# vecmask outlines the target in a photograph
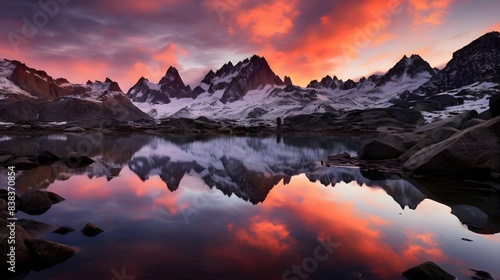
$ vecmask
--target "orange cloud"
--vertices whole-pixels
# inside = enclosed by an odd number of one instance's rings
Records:
[[[339,75],[331,72],[344,66],[354,59],[358,59],[358,53],[372,46],[388,42],[395,37],[386,30],[403,10],[403,1],[393,1],[389,2],[376,0],[367,0],[354,8],[347,3],[337,4],[325,10],[325,14],[317,19],[316,26],[312,20],[311,26],[304,29],[304,33],[290,35],[290,37],[284,36],[284,40],[290,40],[289,44],[262,44],[262,53],[270,63],[277,74],[291,76],[293,81],[297,84],[306,86],[312,79],[318,79],[328,74]],[[345,79],[350,77],[339,77]]]
[[[259,216],[250,217],[249,225],[245,227],[241,227],[237,229],[233,230],[233,226],[229,226],[228,229],[234,232],[236,240],[238,240],[238,243],[266,250],[273,254],[279,254],[286,250],[289,246],[286,242],[289,232],[284,224],[279,224],[268,221]]]
[[[288,33],[293,26],[293,22],[299,12],[297,11],[296,7],[298,0],[288,1],[282,0],[278,0],[270,4],[263,4],[239,14],[236,16],[236,20],[239,27],[245,29],[249,29],[252,36],[253,41],[259,42],[277,35],[282,35]]]
[[[442,20],[446,13],[450,5],[455,0],[409,0],[408,8],[413,16],[413,25],[427,24],[436,25],[441,24]]]

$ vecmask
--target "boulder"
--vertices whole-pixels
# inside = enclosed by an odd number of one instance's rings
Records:
[[[18,267],[28,266],[30,257],[30,253],[28,249],[25,244],[25,241],[31,238],[27,232],[20,226],[16,225],[15,228],[16,235],[15,236],[16,248],[15,252],[16,256],[16,271]],[[0,219],[0,271],[2,272],[6,271],[9,266],[7,261],[11,258],[6,255],[10,253],[10,246],[8,242],[8,238],[10,235],[10,230],[7,226],[11,223],[5,220]]]
[[[428,98],[427,100],[433,100],[438,102],[444,107],[454,106],[459,104],[458,100],[453,96],[448,94],[438,94],[440,95],[435,95]]]
[[[77,252],[76,248],[66,245],[48,241],[40,239],[32,239],[24,241],[31,254],[32,258],[32,270],[39,271],[57,264],[62,262],[73,256]]]
[[[61,159],[61,160],[67,167],[72,168],[76,168],[85,167],[93,163],[95,161],[88,157],[75,152],[70,152],[62,158]]]
[[[471,120],[467,121],[461,125],[459,129],[462,130],[476,125],[480,124],[484,122],[484,120],[477,118],[472,118]]]
[[[445,126],[450,127],[457,129],[461,129],[459,128],[466,122],[477,116],[479,114],[474,110],[470,110],[472,111],[467,111],[455,116],[441,120],[428,124],[422,126],[414,130],[414,133],[423,133],[434,130],[434,129]]]
[[[16,170],[28,170],[33,169],[39,166],[39,164],[25,157],[19,157],[3,163],[2,165],[5,166],[14,166]]]
[[[82,230],[82,231],[84,235],[89,237],[93,237],[103,232],[105,232],[104,231],[95,225],[91,223],[87,223],[85,227]]]
[[[74,230],[76,229],[66,226],[61,226],[59,227],[55,230],[52,232],[55,233],[64,235],[70,232],[76,231]]]
[[[36,238],[45,234],[52,231],[54,227],[52,225],[42,222],[31,219],[21,219],[16,223],[20,226],[25,230],[26,230],[31,237]]]
[[[412,173],[436,176],[473,177],[480,176],[491,176],[491,173],[500,173],[500,116],[464,130],[443,141],[436,144],[425,147],[417,152],[407,160],[403,167],[403,169]]]
[[[444,109],[444,107],[439,101],[433,100],[423,100],[416,102],[416,103],[413,108],[413,110],[420,111],[440,111]]]
[[[406,278],[410,280],[452,280],[457,279],[453,276],[442,269],[436,264],[432,262],[426,262],[403,272],[402,275]]]
[[[47,192],[48,195],[50,200],[51,200],[52,204],[56,204],[65,200],[63,197],[55,193],[48,191]]]
[[[417,111],[409,109],[407,109],[396,107],[392,107],[385,109],[386,113],[391,117],[397,120],[407,124],[422,124],[424,123],[424,119],[421,113]]]
[[[365,140],[362,144],[358,152],[358,157],[361,159],[381,159],[396,158],[404,153],[404,146],[403,141],[401,138],[394,135],[386,135],[382,135],[374,139]]]
[[[20,201],[19,210],[20,210],[31,215],[38,215],[44,213],[52,206],[52,202],[47,192],[39,190],[34,190],[28,192],[24,194],[20,197]]]
[[[50,165],[54,163],[60,159],[58,156],[53,153],[49,151],[43,151],[37,156],[37,160],[40,165]]]
[[[417,152],[426,147],[434,144],[438,143],[447,139],[459,131],[453,127],[440,127],[430,131],[428,131],[422,139],[398,158],[398,161],[404,163],[413,155]]]
[[[495,117],[500,115],[500,94],[497,94],[490,97],[489,103],[491,115],[491,117]]]

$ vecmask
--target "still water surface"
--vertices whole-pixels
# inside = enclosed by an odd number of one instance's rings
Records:
[[[322,166],[320,160],[329,155],[344,152],[355,153],[361,141],[360,137],[340,136],[233,137],[195,137],[128,135],[75,135],[67,134],[32,137],[2,137],[2,148],[26,155],[48,149],[61,156],[71,149],[87,154],[97,162],[85,168],[71,169],[59,164],[41,167],[18,174],[17,181],[19,195],[33,188],[47,189],[67,199],[40,216],[31,216],[18,212],[18,218],[34,219],[55,227],[62,225],[80,229],[89,221],[104,229],[104,233],[90,239],[78,231],[63,235],[51,233],[52,228],[34,230],[32,236],[77,247],[80,251],[67,261],[39,272],[31,271],[25,279],[307,279],[403,279],[400,272],[426,261],[432,261],[461,279],[469,279],[472,274],[470,269],[485,270],[500,278],[500,234],[497,212],[484,210],[479,206],[453,203],[443,204],[429,198],[429,193],[418,185],[396,178],[366,179],[358,169]],[[472,232],[464,223],[475,226]]]

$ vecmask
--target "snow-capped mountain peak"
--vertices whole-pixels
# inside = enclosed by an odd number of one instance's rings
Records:
[[[444,69],[435,75],[430,80],[415,91],[415,95],[427,96],[472,84],[479,81],[484,81],[484,75],[500,65],[500,32],[490,32],[473,41],[469,44],[453,53],[452,59],[448,62]]]

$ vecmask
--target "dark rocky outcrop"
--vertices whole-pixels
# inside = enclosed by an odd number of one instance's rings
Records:
[[[417,152],[407,160],[403,167],[404,169],[416,174],[422,174],[444,176],[457,176],[461,177],[474,176],[490,176],[491,172],[500,173],[500,117],[497,117],[481,124],[468,128],[437,144],[426,147]]]
[[[127,96],[134,102],[149,102],[153,104],[167,104],[171,102],[171,101],[167,92],[160,90],[160,86],[150,83],[148,79],[141,77],[137,83],[127,92]]]
[[[414,130],[414,133],[418,133],[417,134],[429,132],[442,127],[449,127],[459,129],[468,121],[474,118],[478,115],[476,111],[472,110],[470,111],[466,111],[460,114],[447,118],[427,124],[423,125],[420,127]]]
[[[447,139],[459,131],[459,130],[452,127],[444,126],[426,132],[424,137],[417,143],[408,150],[402,155],[398,159],[398,161],[404,163],[412,156],[417,152],[426,147],[431,145],[436,144]]]
[[[413,109],[417,111],[440,111],[444,109],[444,107],[439,101],[433,100],[420,100],[422,101],[417,101],[414,106]]]
[[[108,78],[103,82],[96,81],[85,84],[72,84],[63,78],[55,80],[46,73],[29,67],[17,61],[2,60],[0,65],[6,71],[12,71],[12,75],[6,77],[16,86],[28,94],[17,94],[10,92],[2,92],[5,96],[0,101],[0,121],[13,122],[26,121],[49,122],[56,122],[114,117],[126,121],[131,121],[141,119],[149,119],[149,116],[138,109],[124,95],[117,83]]]
[[[500,64],[500,32],[490,32],[480,37],[461,49],[453,53],[453,57],[442,70],[435,75],[427,82],[415,91],[417,94],[430,95],[465,86],[484,79],[485,75]]]
[[[402,138],[395,135],[387,135],[379,135],[377,138],[366,140],[362,143],[360,148],[358,152],[358,157],[365,160],[374,159],[380,159],[397,158],[405,151],[403,142]]]
[[[282,85],[284,84],[271,69],[265,58],[255,55],[243,61],[232,67],[226,66],[230,69],[225,70],[226,72],[233,73],[237,73],[235,77],[231,79],[224,92],[220,100],[223,103],[233,102],[242,99],[248,91],[259,88],[260,86],[267,85]],[[216,77],[221,76],[217,70]]]
[[[433,76],[436,72],[429,64],[429,63],[422,59],[419,55],[413,54],[410,58],[404,55],[402,59],[398,62],[384,75],[378,79],[376,86],[379,87],[385,85],[389,81],[394,79],[403,77],[405,75],[411,78],[416,78],[419,74],[423,73],[427,73]]]
[[[396,107],[389,107],[391,108],[360,110],[355,110],[342,113],[340,112],[332,112],[308,114],[284,117],[284,126],[291,130],[329,130],[333,131],[340,130],[361,130],[372,131],[384,128],[402,128],[411,127],[415,125],[422,124],[424,120],[420,112],[408,109]]]

